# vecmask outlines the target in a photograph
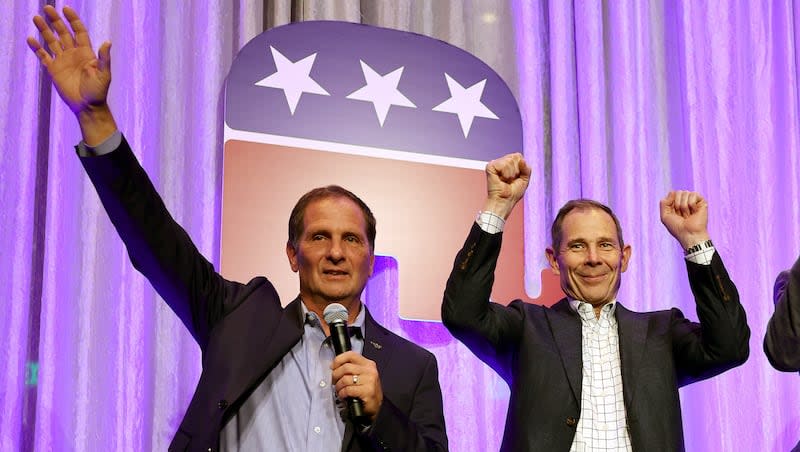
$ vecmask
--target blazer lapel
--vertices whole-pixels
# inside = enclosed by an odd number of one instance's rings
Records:
[[[300,339],[303,333],[303,323],[300,306],[301,302],[299,296],[283,309],[279,320],[274,332],[264,331],[262,335],[262,339],[251,352],[255,362],[261,364],[257,366],[250,366],[252,372],[248,377],[248,386],[262,377],[266,372],[277,364]]]
[[[559,351],[566,374],[576,401],[580,406],[582,378],[582,335],[580,318],[571,308],[566,297],[546,311],[553,336]]]
[[[374,320],[368,310],[365,314],[364,329],[363,333],[364,337],[364,345],[362,355],[371,360],[376,362],[379,373],[386,367],[390,353],[388,353],[385,344],[388,336],[387,331]]]
[[[636,385],[638,371],[646,345],[646,341],[648,330],[648,321],[637,313],[626,309],[618,302],[615,310],[618,326],[620,356],[623,386],[623,392],[626,408],[630,414]]]

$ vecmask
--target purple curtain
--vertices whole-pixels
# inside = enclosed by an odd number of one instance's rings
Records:
[[[363,22],[421,32],[460,45],[491,64],[516,91],[525,126],[525,154],[535,171],[526,199],[526,286],[536,296],[551,215],[568,199],[583,196],[606,202],[617,211],[634,254],[618,299],[633,310],[679,309],[696,319],[679,247],[659,222],[658,201],[670,188],[698,190],[709,200],[711,236],[739,289],[752,332],[750,360],[740,368],[681,390],[687,449],[693,451],[742,450],[788,450],[800,440],[800,376],[772,371],[760,349],[765,327],[772,310],[771,289],[775,275],[794,261],[800,251],[800,168],[796,30],[800,15],[792,1],[715,2],[455,1],[447,2],[396,2],[403,7],[361,5]],[[15,0],[0,22],[0,99],[5,107],[0,113],[0,352],[0,450],[164,450],[178,425],[199,375],[199,350],[177,319],[131,265],[71,147],[80,139],[74,118],[57,97],[23,40],[35,32],[29,18],[41,9],[41,1]],[[265,9],[260,1],[209,2],[83,1],[72,3],[85,20],[95,44],[111,39],[114,77],[111,99],[118,122],[171,210],[210,260],[218,262],[221,158],[221,86],[236,51],[260,31]],[[393,305],[398,265],[383,258],[365,296],[377,319],[396,332],[426,346],[437,355],[452,451],[497,450],[501,438],[509,390],[503,382],[439,325],[400,320]],[[286,5],[267,8],[286,13]]]

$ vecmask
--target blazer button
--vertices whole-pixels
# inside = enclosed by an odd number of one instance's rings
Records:
[[[218,408],[221,410],[223,410],[227,408],[228,407],[228,403],[227,401],[223,399],[218,402]]]
[[[566,425],[570,427],[574,427],[577,425],[577,421],[573,416],[572,418],[571,416],[566,418]]]

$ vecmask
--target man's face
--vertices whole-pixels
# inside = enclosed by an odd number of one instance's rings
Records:
[[[600,209],[576,209],[566,215],[562,224],[561,241],[558,250],[547,249],[546,254],[554,273],[560,276],[562,290],[571,298],[587,302],[596,307],[601,306],[615,299],[620,285],[620,274],[626,270],[631,251],[630,246],[620,247],[615,224],[611,216]]]
[[[302,232],[297,239],[296,250],[291,244],[287,244],[287,253],[292,270],[299,273],[300,287],[300,295],[304,301],[323,308],[333,302],[341,303],[349,308],[353,302],[358,301],[365,285],[373,270],[374,256],[367,238],[365,217],[359,206],[349,199],[342,197],[330,197],[314,201],[306,207]]]

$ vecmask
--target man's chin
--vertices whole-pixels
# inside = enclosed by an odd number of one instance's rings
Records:
[[[328,304],[333,303],[341,303],[348,298],[348,297],[338,294],[324,294],[323,296],[326,301]]]
[[[354,298],[352,293],[348,292],[333,291],[331,292],[323,293],[323,298],[329,303],[327,304],[334,303],[347,304]]]

